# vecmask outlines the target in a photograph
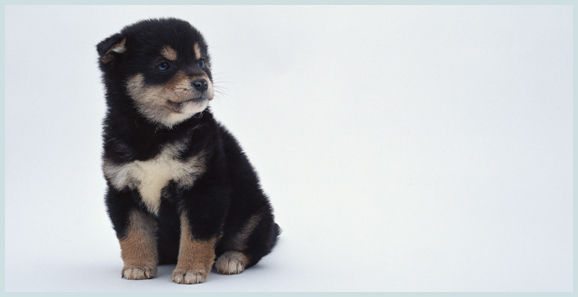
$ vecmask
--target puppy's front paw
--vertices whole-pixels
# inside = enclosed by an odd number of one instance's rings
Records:
[[[129,280],[134,280],[149,279],[155,277],[157,273],[157,269],[156,267],[144,266],[124,266],[122,272],[122,277]]]
[[[248,257],[244,254],[240,252],[234,251],[228,251],[221,255],[217,260],[215,264],[215,267],[219,273],[226,274],[237,274],[242,272],[245,268],[248,263]]]
[[[172,274],[172,281],[179,284],[195,284],[202,283],[206,281],[208,277],[209,271],[203,269],[191,270],[179,269],[175,269]]]

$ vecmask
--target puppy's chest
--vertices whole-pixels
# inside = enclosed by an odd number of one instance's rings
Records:
[[[115,164],[104,158],[103,169],[105,176],[117,190],[121,190],[127,187],[133,189],[137,189],[143,202],[150,212],[154,214],[158,214],[161,198],[162,191],[171,181],[175,181],[180,187],[188,187],[192,186],[194,182],[205,170],[205,162],[203,152],[189,158],[182,160],[178,157],[184,148],[181,144],[165,146],[158,155],[151,159],[144,161],[135,161],[123,164]]]

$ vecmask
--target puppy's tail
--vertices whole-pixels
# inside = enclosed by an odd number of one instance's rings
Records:
[[[272,241],[271,241],[272,243],[270,247],[270,251],[276,245],[279,239],[280,234],[282,233],[282,228],[281,230],[280,226],[276,223],[275,222],[273,228],[271,228]]]

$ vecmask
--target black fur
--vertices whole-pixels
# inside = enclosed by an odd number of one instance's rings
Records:
[[[118,165],[155,158],[167,144],[186,143],[186,147],[177,157],[184,161],[202,152],[206,154],[206,170],[197,178],[192,186],[186,187],[173,180],[162,190],[160,208],[157,215],[151,214],[144,205],[138,190],[127,186],[121,189],[114,188],[109,177],[106,198],[108,213],[118,238],[126,236],[129,211],[137,209],[154,217],[158,225],[157,244],[160,264],[177,262],[180,232],[180,211],[185,210],[188,215],[193,237],[200,240],[206,240],[216,236],[218,240],[215,249],[216,257],[231,249],[231,240],[253,215],[261,217],[248,239],[244,253],[250,256],[249,266],[254,265],[275,246],[280,230],[274,220],[270,203],[260,186],[258,176],[236,140],[224,127],[215,120],[209,108],[189,118],[170,127],[154,121],[141,113],[127,90],[128,80],[136,74],[143,74],[145,85],[156,86],[168,83],[177,71],[191,71],[205,74],[212,82],[212,77],[209,68],[202,69],[198,67],[193,48],[196,42],[199,46],[206,63],[210,66],[206,42],[200,33],[187,22],[175,19],[157,19],[141,21],[128,27],[97,44],[97,48],[100,58],[99,63],[106,92],[107,113],[103,125],[103,158]],[[174,62],[170,73],[157,73],[154,68],[161,59],[158,51],[167,44],[178,52],[178,60]],[[124,53],[110,50],[124,40]]]

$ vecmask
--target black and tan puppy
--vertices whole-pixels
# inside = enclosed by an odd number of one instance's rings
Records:
[[[177,263],[171,277],[174,282],[189,284],[205,282],[214,263],[217,271],[226,274],[236,274],[253,265],[270,252],[276,243],[280,230],[274,220],[270,203],[260,187],[257,175],[234,137],[214,119],[207,105],[214,95],[210,60],[205,41],[201,34],[187,22],[175,19],[155,19],[142,21],[126,27],[98,44],[99,62],[106,91],[107,112],[104,122],[103,138],[104,142],[103,169],[108,187],[105,199],[109,215],[121,246],[121,256],[124,262],[122,276],[127,279],[145,279],[155,277],[158,264]]]

